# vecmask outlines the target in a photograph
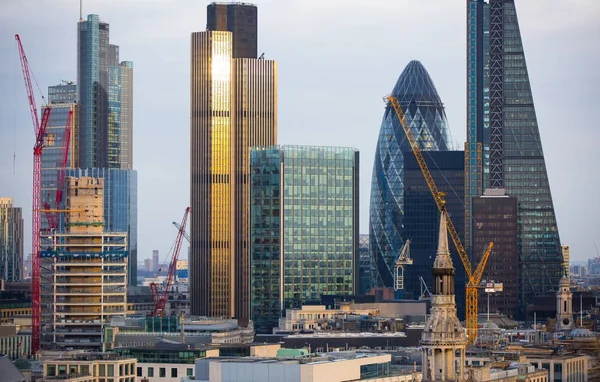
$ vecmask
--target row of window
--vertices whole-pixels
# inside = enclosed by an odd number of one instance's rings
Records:
[[[155,367],[148,367],[146,376],[143,375],[142,367],[137,366],[137,376],[140,377],[144,376],[150,378],[154,377],[163,378],[167,378],[167,368],[163,367],[157,368],[159,374],[155,375]],[[173,366],[170,370],[170,378],[178,378],[178,369]],[[193,368],[186,368],[186,376],[193,376]]]

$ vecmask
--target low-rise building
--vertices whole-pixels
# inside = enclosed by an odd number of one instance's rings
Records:
[[[126,357],[113,353],[80,353],[69,356],[58,358],[50,359],[43,361],[43,377],[44,382],[58,381],[65,382],[101,382],[105,381],[122,382],[135,382],[136,378],[136,373],[137,363],[136,358]]]
[[[420,380],[420,373],[415,373],[404,375],[394,375],[391,366],[391,354],[367,354],[352,352],[340,352],[321,355],[312,355],[297,357],[265,358],[248,357],[244,358],[210,358],[197,360],[195,367],[195,379],[201,381],[219,382],[224,381],[265,382],[286,382],[290,381],[317,382],[323,381],[334,382],[357,381],[366,380],[373,381],[406,382]]]
[[[585,355],[571,354],[559,355],[553,354],[549,356],[545,355],[527,355],[528,359],[531,363],[533,365],[540,369],[544,369],[548,371],[548,382],[583,382],[588,381],[588,363],[589,357]]]

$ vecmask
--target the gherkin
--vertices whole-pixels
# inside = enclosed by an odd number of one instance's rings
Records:
[[[371,253],[375,260],[379,278],[376,284],[388,287],[393,286],[393,264],[404,242],[402,235],[404,208],[404,160],[403,153],[412,151],[392,106],[388,105],[385,110],[378,140],[373,169],[370,208],[370,222],[369,227]],[[446,151],[451,149],[451,140],[445,110],[434,84],[424,66],[418,61],[411,61],[402,72],[391,94],[397,97],[421,149]]]

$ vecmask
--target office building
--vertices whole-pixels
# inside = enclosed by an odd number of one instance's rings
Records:
[[[63,165],[67,169],[78,167],[78,146],[79,134],[78,117],[79,105],[77,101],[77,85],[70,82],[64,82],[58,85],[48,87],[48,104],[43,106],[51,109],[50,115],[44,137],[44,148],[42,152],[42,167],[41,202],[42,206],[52,209],[64,209],[64,201],[62,197],[65,188],[60,185],[59,172]],[[59,231],[63,229],[62,222],[63,213],[42,213],[41,226],[42,232],[50,234],[50,227]],[[67,120],[71,111],[72,113],[69,123],[69,131],[66,130]],[[42,234],[43,238],[48,236]]]
[[[102,340],[104,327],[112,316],[126,316],[127,238],[127,233],[105,233],[103,229],[104,195],[103,179],[85,177],[79,178],[67,177],[66,207],[69,211],[65,219],[65,233],[53,233],[52,238],[52,246],[41,248],[41,349],[75,349],[103,351],[105,345]]]
[[[133,104],[133,63],[128,61],[119,62],[119,46],[110,44],[109,37],[110,28],[108,23],[101,21],[98,15],[88,15],[87,20],[81,20],[78,24],[78,44],[77,67],[78,101],[80,105],[79,122],[80,129],[79,140],[79,166],[83,168],[110,168],[133,169],[133,162],[132,140],[133,136]]]
[[[247,58],[236,58],[234,54],[234,35],[230,31],[209,31],[192,33],[191,40],[191,164],[190,168],[191,200],[191,223],[190,230],[191,242],[190,265],[191,314],[196,315],[231,317],[248,319],[250,311],[249,223],[249,149],[253,146],[272,145],[276,143],[277,112],[277,64],[270,60]]]
[[[404,152],[404,237],[410,241],[410,255],[414,264],[405,266],[403,297],[408,298],[418,299],[422,289],[421,278],[430,290],[433,290],[433,278],[431,274],[431,254],[436,252],[436,242],[430,239],[439,233],[439,211],[414,155],[410,152]],[[460,237],[464,235],[464,206],[462,198],[464,194],[464,151],[423,151],[423,156],[439,191],[446,193],[446,208]],[[465,319],[465,288],[466,282],[465,269],[453,243],[450,247],[452,261],[455,265],[456,303],[459,317]]]
[[[520,244],[518,240],[519,225],[518,216],[518,198],[506,195],[503,189],[487,189],[484,195],[473,200],[473,220],[476,224],[473,229],[473,247],[475,264],[479,264],[490,242],[494,243],[493,251],[489,258],[483,274],[483,281],[493,283],[503,283],[503,290],[499,292],[494,292],[487,296],[484,289],[480,290],[479,301],[485,301],[489,296],[489,308],[492,313],[500,313],[511,318],[516,318],[518,311],[518,265]]]
[[[378,270],[381,286],[393,287],[394,262],[407,238],[402,236],[404,208],[404,153],[412,151],[392,106],[387,104],[380,130],[374,163],[371,189],[369,233],[371,250]],[[414,135],[422,150],[437,151],[446,151],[451,148],[450,135],[444,107],[433,82],[423,65],[418,61],[410,61],[398,79],[392,93],[398,100],[403,109]]]
[[[520,234],[521,250],[518,267],[519,281],[519,317],[524,316],[526,306],[541,296],[552,295],[561,277],[562,263],[561,246],[529,78],[514,0],[467,0],[467,142],[465,146],[466,166],[466,201],[468,211],[472,212],[472,201],[488,188],[505,189],[507,194],[518,198],[519,208],[519,219],[522,223]],[[473,225],[467,220],[468,225],[466,242],[471,244]]]
[[[159,260],[159,250],[153,250],[152,253],[152,271],[157,272],[158,272],[160,267]]]
[[[450,254],[448,242],[448,235],[445,216],[441,214],[440,218],[438,244],[436,256],[433,265],[432,273],[435,282],[431,302],[430,314],[427,319],[421,338],[423,381],[433,381],[462,380],[466,378],[465,365],[467,337],[462,325],[456,314],[454,267]]]
[[[152,260],[150,259],[144,259],[144,270],[147,272],[151,272],[152,270]]]
[[[257,329],[268,329],[276,326],[283,310],[300,306],[308,300],[319,300],[322,294],[350,295],[358,291],[359,155],[357,150],[350,148],[302,146],[272,146],[261,148],[252,148],[250,152],[251,191],[250,196],[250,241],[251,263],[252,318]]]
[[[23,227],[22,208],[14,206],[12,198],[0,198],[0,279],[6,282],[17,282],[22,281],[23,275],[23,240],[24,232]]]
[[[115,232],[122,233],[127,233],[127,237],[128,269],[128,285],[137,285],[137,225],[138,221],[137,206],[137,170],[131,170],[112,168],[93,168],[89,169],[75,168],[66,171],[67,176],[79,178],[88,177],[99,178],[103,179],[104,189],[103,212],[103,226],[104,232],[109,233]]]
[[[258,32],[258,9],[256,5],[245,3],[235,3],[212,3],[207,6],[207,31],[227,31],[232,32],[233,36],[232,47],[232,58],[257,58]]]

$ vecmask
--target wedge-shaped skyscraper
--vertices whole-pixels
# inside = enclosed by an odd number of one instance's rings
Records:
[[[393,282],[393,264],[402,247],[404,240],[402,236],[404,208],[404,160],[403,153],[411,151],[409,143],[392,107],[388,105],[385,110],[378,140],[374,163],[372,182],[370,208],[370,246],[378,271],[377,285],[391,287]],[[415,136],[422,150],[438,150],[445,151],[450,149],[451,143],[448,125],[444,108],[434,84],[427,71],[419,61],[411,61],[401,74],[392,92],[398,99]]]
[[[472,212],[472,201],[488,188],[505,189],[507,194],[518,198],[519,244],[519,314],[523,318],[526,308],[536,297],[552,293],[561,278],[562,258],[560,241],[528,73],[514,0],[467,0],[467,131],[465,180],[467,209]],[[475,225],[467,218],[467,244],[475,237]]]

